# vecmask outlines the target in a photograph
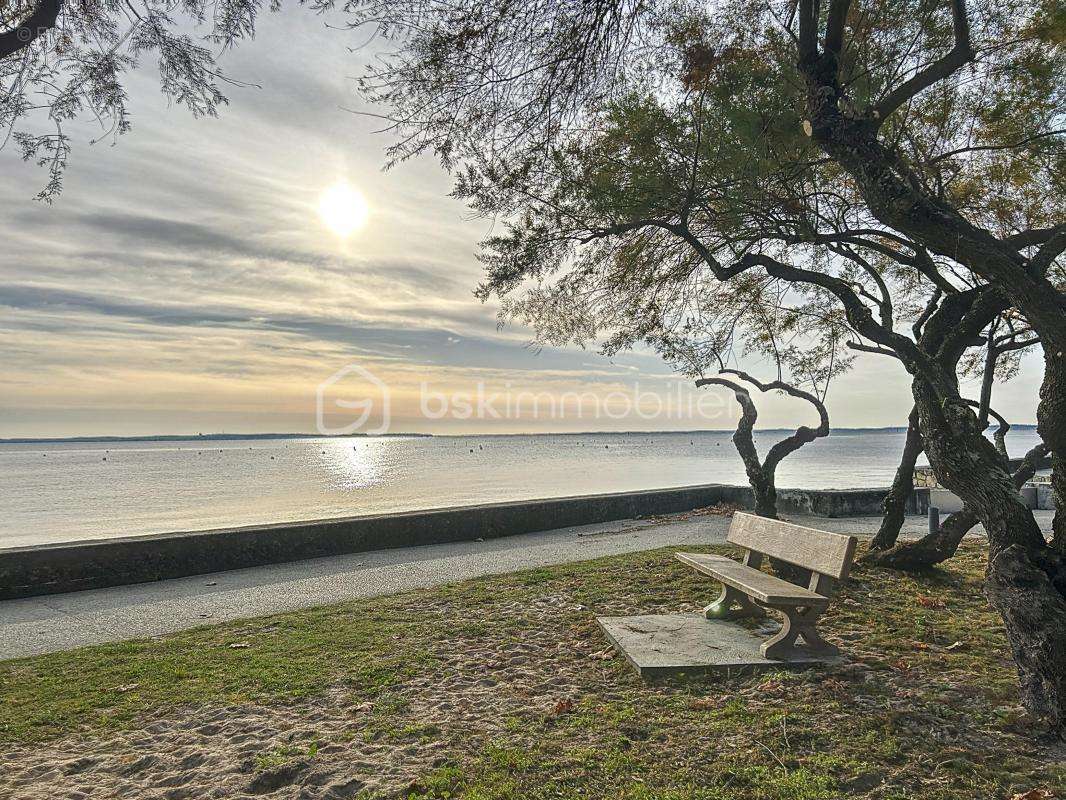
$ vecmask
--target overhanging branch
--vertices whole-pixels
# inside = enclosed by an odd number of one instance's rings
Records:
[[[40,0],[33,12],[14,29],[0,33],[0,59],[6,58],[22,50],[47,31],[55,27],[58,16],[62,6],[62,0]]]

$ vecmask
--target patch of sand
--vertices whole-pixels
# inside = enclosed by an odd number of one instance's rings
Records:
[[[191,707],[159,715],[130,730],[102,736],[74,735],[40,746],[22,747],[0,753],[0,797],[16,800],[107,798],[138,800],[179,800],[264,797],[321,800],[359,797],[404,798],[422,775],[480,749],[515,715],[533,712],[549,715],[561,704],[594,690],[600,697],[611,697],[618,681],[606,663],[615,656],[600,636],[551,624],[530,624],[513,636],[463,637],[461,646],[433,653],[437,663],[430,673],[409,679],[389,693],[387,711],[368,703],[355,704],[344,686],[335,686],[323,697],[290,705]],[[493,613],[541,621],[581,607],[565,596],[548,595],[527,603],[494,602]],[[448,625],[479,621],[444,603],[422,611]],[[618,614],[649,610],[619,607]]]

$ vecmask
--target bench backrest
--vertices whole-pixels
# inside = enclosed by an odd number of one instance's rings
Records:
[[[857,542],[856,537],[827,532],[737,511],[734,515],[727,537],[728,542],[756,553],[760,553],[810,570],[815,573],[837,579],[845,579],[849,572]]]

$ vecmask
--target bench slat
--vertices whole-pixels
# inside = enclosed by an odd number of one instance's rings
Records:
[[[777,604],[818,606],[828,604],[829,598],[735,561],[729,558],[715,555],[678,552],[674,554],[677,559],[704,574],[745,593],[757,601],[771,605]]]
[[[857,541],[856,537],[832,533],[740,512],[736,512],[726,538],[728,542],[834,578],[845,579],[849,571]]]

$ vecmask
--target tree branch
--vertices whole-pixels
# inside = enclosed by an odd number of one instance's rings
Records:
[[[891,350],[874,346],[866,345],[860,342],[848,341],[844,345],[852,350],[891,357],[899,360],[900,356],[895,352]]]
[[[1015,488],[1020,490],[1024,484],[1033,478],[1038,468],[1038,462],[1052,452],[1046,443],[1040,442],[1027,452],[1018,468],[1012,477],[1014,482]]]
[[[954,46],[949,53],[921,70],[887,95],[874,109],[875,117],[880,123],[901,106],[925,89],[946,78],[974,59],[975,53],[970,43],[969,22],[964,0],[951,0],[954,36]]]
[[[741,407],[742,413],[732,439],[745,465],[746,472],[754,487],[755,482],[763,483],[764,479],[763,468],[754,441],[753,432],[758,416],[758,411],[747,389],[737,383],[721,377],[700,378],[694,383],[698,387],[713,385],[723,386],[732,390],[737,401]]]
[[[740,264],[761,265],[774,278],[820,286],[836,296],[843,306],[849,323],[860,335],[897,353],[908,368],[922,372],[925,377],[937,385],[943,385],[945,374],[908,338],[884,327],[875,320],[870,310],[859,298],[846,281],[827,274],[788,265],[764,254],[748,254],[741,260]]]
[[[781,380],[763,383],[743,371],[735,369],[726,369],[721,372],[735,375],[759,388],[763,392],[774,390],[780,390],[793,397],[807,401],[814,406],[819,416],[820,423],[818,427],[799,426],[795,433],[776,443],[772,446],[763,463],[763,467],[772,474],[781,460],[807,443],[828,435],[830,430],[830,424],[827,410],[821,400],[810,393]]]
[[[935,312],[937,308],[943,293],[938,286],[934,291],[921,314],[912,326],[912,331],[916,340],[921,337],[922,329],[925,324]]]
[[[0,60],[8,57],[27,47],[36,39],[50,29],[54,28],[62,5],[62,0],[41,0],[27,18],[12,30],[0,33]]]
[[[1052,264],[1066,249],[1066,224],[1056,226],[1054,231],[1040,248],[1034,257],[1030,260],[1029,267],[1030,272],[1040,275],[1045,274]]]
[[[992,151],[1015,149],[1024,146],[1040,139],[1063,134],[1066,130],[1059,129],[1036,134],[1006,145],[978,145],[955,149],[938,155],[926,161],[927,165],[958,155],[969,152]]]
[[[824,43],[824,49],[826,53],[838,57],[843,47],[844,28],[848,12],[851,4],[851,0],[832,0],[828,11],[826,32]]]
[[[1066,225],[1060,225],[1052,228],[1034,229],[1026,230],[1008,237],[1003,241],[1019,249],[1042,244],[1066,227]]]

